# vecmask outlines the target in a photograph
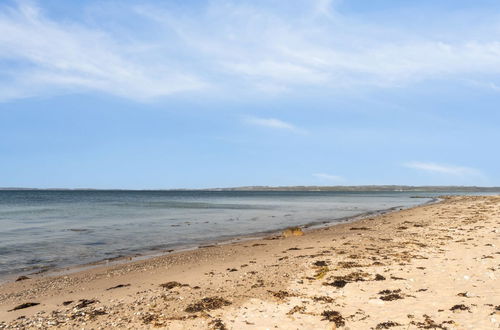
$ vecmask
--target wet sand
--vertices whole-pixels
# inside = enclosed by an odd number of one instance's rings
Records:
[[[209,247],[118,265],[97,267],[68,275],[32,278],[0,285],[0,329],[48,328],[103,329],[113,328],[226,329],[500,329],[500,239],[500,197],[451,197],[441,202],[308,232],[303,236],[282,237],[272,236],[262,239]]]

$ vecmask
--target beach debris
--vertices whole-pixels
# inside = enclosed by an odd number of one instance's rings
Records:
[[[210,325],[212,329],[217,330],[227,330],[227,328],[223,322],[220,318],[218,318],[213,320],[208,324]]]
[[[158,319],[158,315],[150,313],[148,313],[142,317],[142,320],[144,324],[150,324],[157,321]]]
[[[285,229],[282,234],[283,237],[288,238],[286,237],[299,236],[303,236],[304,234],[303,230],[299,227],[290,227],[292,228]]]
[[[302,312],[301,313],[305,312],[305,306],[294,306],[288,313],[287,311],[287,315],[292,315],[298,312]]]
[[[353,231],[356,230],[361,231],[361,230],[363,231],[371,229],[367,227],[352,227],[349,229]]]
[[[394,290],[387,290],[387,289],[379,292],[378,294],[383,295],[378,299],[385,301],[391,301],[400,299],[404,299],[404,297],[400,294],[401,290],[400,289]]]
[[[275,297],[281,300],[283,300],[288,297],[293,296],[295,296],[294,295],[286,291],[282,290],[275,292],[268,290],[268,292],[272,294]]]
[[[111,290],[125,287],[129,287],[131,285],[129,284],[120,284],[115,286],[114,286],[107,289],[105,290]]]
[[[334,299],[330,297],[326,296],[316,296],[312,298],[313,301],[318,302],[329,303],[333,303],[334,301]]]
[[[402,325],[396,322],[390,321],[386,321],[388,322],[383,322],[376,325],[375,329],[388,329],[392,327],[400,326]]]
[[[68,300],[70,301],[65,301],[61,304],[64,306],[67,306],[71,304],[72,302],[73,304],[73,300]]]
[[[376,273],[374,280],[377,281],[381,281],[386,280],[386,279],[383,275],[377,274]]]
[[[176,287],[183,287],[190,286],[186,284],[182,284],[176,281],[171,281],[166,283],[160,284],[160,287],[170,290]]]
[[[41,303],[31,302],[27,302],[29,303],[24,303],[17,306],[10,310],[7,311],[9,312],[14,311],[31,307],[35,306],[40,304]]]
[[[315,279],[321,279],[325,277],[329,270],[329,268],[325,266],[318,269],[315,275]]]
[[[323,283],[323,285],[332,286],[339,288],[341,288],[345,287],[346,284],[348,284],[348,282],[344,280],[340,279],[342,280],[336,280],[332,282],[328,283],[328,282]]]
[[[340,261],[342,262],[338,262],[338,264],[337,264],[339,268],[352,268],[363,267],[367,267],[365,266],[360,264],[352,261]]]
[[[227,268],[226,270],[229,272],[234,272],[239,271],[235,268]]]
[[[418,328],[423,329],[441,329],[445,330],[449,329],[444,325],[447,324],[454,324],[455,322],[451,320],[447,321],[444,321],[439,324],[435,321],[431,319],[428,315],[424,314],[425,320],[422,322],[411,321],[409,324],[414,325]]]
[[[74,307],[79,309],[84,308],[90,305],[98,302],[98,300],[92,299],[80,299],[78,304]]]
[[[29,277],[25,276],[19,276],[15,281],[17,282],[26,280],[30,279]]]
[[[328,263],[325,261],[324,261],[320,260],[322,261],[317,261],[313,263],[314,266],[319,267],[323,267],[328,266]]]
[[[227,306],[231,305],[231,302],[223,298],[215,296],[216,297],[206,297],[200,300],[199,302],[188,305],[185,311],[189,313],[193,313],[212,310],[218,309]]]
[[[330,322],[334,322],[337,327],[340,327],[345,325],[345,320],[343,316],[337,311],[326,310],[322,312],[321,316],[323,316],[323,319],[321,320],[326,320]]]
[[[452,312],[459,311],[470,311],[470,308],[467,306],[463,304],[457,304],[450,308],[450,311],[454,311]]]

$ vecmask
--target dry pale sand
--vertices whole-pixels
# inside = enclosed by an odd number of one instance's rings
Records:
[[[300,237],[276,237],[221,246],[209,247],[121,265],[96,268],[65,276],[34,278],[2,285],[0,291],[0,329],[41,328],[107,329],[112,328],[233,329],[500,329],[500,248],[500,197],[453,197],[437,203],[309,232]],[[39,303],[29,307],[29,303]]]

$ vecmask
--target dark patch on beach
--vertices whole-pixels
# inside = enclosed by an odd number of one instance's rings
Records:
[[[343,316],[337,311],[326,310],[322,312],[321,316],[323,316],[323,319],[321,320],[326,320],[330,322],[334,322],[337,328],[345,325],[345,320]]]
[[[209,324],[210,328],[214,330],[227,330],[227,328],[223,322],[220,318],[219,318],[212,320]]]
[[[451,320],[449,321],[444,321],[440,324],[433,320],[427,315],[424,314],[425,320],[422,322],[411,321],[409,324],[414,325],[418,328],[423,329],[440,329],[445,330],[449,329],[443,324],[454,324],[455,322]]]
[[[77,305],[74,307],[79,309],[84,308],[90,305],[98,302],[98,300],[92,299],[81,299]]]
[[[382,281],[387,279],[383,276],[379,274],[376,274],[374,280],[377,281]]]
[[[313,263],[314,266],[319,267],[323,267],[328,266],[328,263],[325,261],[317,261]]]
[[[193,313],[212,310],[218,309],[227,306],[231,305],[231,302],[223,298],[219,297],[208,297],[201,299],[199,302],[188,305],[185,311],[189,313]]]
[[[268,292],[272,294],[275,297],[281,300],[283,300],[288,297],[295,296],[295,295],[283,290],[282,290],[275,292],[269,290]]]
[[[382,295],[379,299],[383,300],[384,301],[391,301],[395,300],[404,299],[404,297],[400,294],[401,290],[399,289],[395,290],[383,290],[378,293],[381,295]]]
[[[377,324],[377,325],[375,329],[388,329],[392,327],[401,326],[401,324],[391,321],[386,321],[388,322],[384,322]]]
[[[41,303],[31,302],[27,302],[29,303],[24,303],[17,306],[10,310],[7,311],[10,312],[14,311],[31,307],[35,306],[40,304]]]
[[[235,268],[227,268],[226,270],[229,272],[234,272],[239,271]]]
[[[351,227],[350,230],[355,231],[353,230],[358,230],[358,231],[362,230],[363,231],[371,229],[367,227]]]
[[[470,311],[470,308],[467,306],[463,304],[457,304],[450,308],[450,311]]]
[[[335,280],[335,281],[327,283],[328,282],[323,283],[323,285],[332,286],[339,288],[341,288],[345,287],[348,283],[347,281],[343,280]]]
[[[166,283],[160,284],[160,287],[170,290],[176,287],[183,287],[190,286],[186,284],[182,284],[178,282],[174,281],[171,281]]]
[[[305,306],[294,306],[288,313],[287,311],[287,315],[292,315],[298,312],[302,313],[305,312]]]
[[[316,302],[333,303],[334,301],[334,299],[330,297],[326,296],[316,296],[311,299]]]
[[[30,279],[29,277],[25,276],[19,276],[16,280],[16,282],[22,281]]]
[[[129,287],[131,285],[129,284],[120,284],[115,286],[114,286],[107,289],[105,290],[111,290],[125,287]]]
[[[65,301],[61,304],[64,306],[67,306],[71,304],[72,302],[73,304],[73,300],[69,300],[71,301]]]

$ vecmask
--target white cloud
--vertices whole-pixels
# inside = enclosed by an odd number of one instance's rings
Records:
[[[482,174],[479,170],[467,167],[460,166],[439,164],[431,162],[411,162],[404,164],[406,167],[422,171],[433,173],[449,175],[456,176],[482,176]]]
[[[428,31],[426,26],[417,26],[410,29],[401,24],[389,25],[340,13],[336,8],[336,0],[300,0],[284,8],[266,1],[222,1],[214,0],[202,5],[188,6],[183,9],[154,5],[130,7],[123,5],[115,6],[112,11],[100,10],[99,19],[110,23],[98,25],[84,21],[56,20],[46,15],[34,5],[22,2],[16,7],[0,6],[0,100],[40,95],[87,91],[97,91],[138,100],[147,100],[183,92],[197,92],[208,89],[222,93],[247,92],[291,93],[305,88],[338,89],[381,88],[399,86],[430,79],[472,79],[481,84],[482,76],[494,76],[500,74],[500,45],[498,29],[493,19],[482,24],[477,36],[452,24],[438,31]],[[122,16],[133,22],[134,29],[124,23]]]
[[[282,130],[286,130],[298,133],[305,133],[305,131],[297,127],[290,123],[274,118],[265,118],[251,117],[247,117],[243,120],[249,124],[268,128]]]
[[[330,181],[343,181],[343,178],[340,176],[323,173],[314,173],[313,176],[320,179]]]
[[[137,60],[137,44],[126,45],[117,43],[113,38],[102,31],[71,23],[59,23],[46,18],[36,6],[21,3],[18,8],[1,8],[0,19],[0,60],[15,61],[22,64],[11,68],[7,65],[0,68],[5,80],[0,88],[0,100],[34,95],[88,90],[99,91],[134,99],[147,99],[200,88],[205,85],[195,75],[166,66],[162,63],[146,62],[147,54],[143,54]]]

